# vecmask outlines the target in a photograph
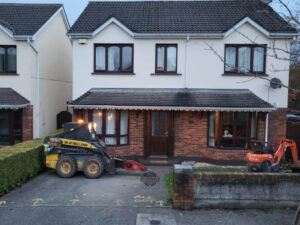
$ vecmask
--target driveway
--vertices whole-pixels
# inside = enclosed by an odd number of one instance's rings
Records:
[[[262,224],[267,225],[291,225],[295,211],[291,210],[272,210],[268,211],[252,210],[200,210],[186,211],[174,210],[166,203],[167,195],[164,179],[165,174],[171,171],[172,167],[151,167],[151,169],[160,175],[160,182],[153,187],[146,187],[140,180],[139,173],[134,174],[121,170],[115,175],[110,175],[106,174],[99,179],[92,180],[85,178],[81,173],[70,179],[63,179],[58,177],[54,171],[49,170],[41,174],[30,182],[4,196],[0,200],[0,225],[28,225],[43,224],[47,225],[60,224],[65,225],[70,224],[75,225],[79,224],[122,225],[150,225],[149,220],[161,221],[161,225],[165,224],[176,225],[202,224],[209,225],[209,224],[216,225],[220,224],[233,225],[235,224],[242,225]]]

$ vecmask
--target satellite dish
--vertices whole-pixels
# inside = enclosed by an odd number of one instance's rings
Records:
[[[277,78],[273,78],[270,80],[270,84],[271,88],[276,89],[281,88],[282,84],[281,80]]]

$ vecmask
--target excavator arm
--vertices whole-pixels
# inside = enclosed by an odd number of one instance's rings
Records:
[[[290,148],[293,160],[296,166],[299,166],[298,155],[297,147],[295,142],[294,140],[284,139],[282,139],[278,149],[275,154],[275,159],[278,163],[282,160],[281,159],[285,153],[286,149],[289,148]]]

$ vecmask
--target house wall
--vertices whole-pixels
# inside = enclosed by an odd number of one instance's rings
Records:
[[[39,52],[40,56],[40,115],[38,114],[37,101],[37,96],[38,92],[37,85],[37,58],[36,54],[26,41],[15,41],[0,29],[0,45],[17,45],[17,76],[11,76],[0,75],[0,87],[8,87],[12,88],[30,101],[33,106],[33,138],[38,137],[38,125],[40,129],[40,136],[56,130],[56,115],[61,111],[66,110],[66,103],[72,99],[72,47],[71,42],[66,35],[68,29],[65,24],[62,13],[58,13],[55,17],[38,35],[32,43]]]
[[[217,55],[208,49],[208,45],[212,46],[220,56],[224,57],[225,44],[251,44],[251,41],[241,35],[241,33],[261,44],[268,44],[269,47],[275,45],[276,47],[289,50],[290,45],[289,40],[271,40],[251,25],[247,24],[242,25],[239,29],[223,39],[192,39],[188,42],[184,39],[135,39],[115,24],[111,24],[99,33],[92,39],[88,40],[87,44],[80,45],[76,39],[73,45],[73,77],[74,81],[73,90],[73,99],[77,98],[83,94],[91,88],[99,87],[100,88],[185,88],[186,78],[188,88],[196,88],[249,89],[261,98],[280,108],[286,108],[288,92],[286,88],[276,89],[277,90],[270,89],[268,81],[259,78],[253,79],[243,76],[223,76],[224,70],[224,63],[219,59]],[[134,43],[134,71],[135,75],[92,75],[94,59],[94,43]],[[155,72],[155,43],[178,43],[178,64],[177,69],[180,76],[166,76],[162,75],[156,76],[151,74]],[[272,57],[273,51],[269,49],[268,52],[266,71],[270,78],[275,77],[279,78],[284,84],[288,84],[288,70],[289,64],[288,60],[279,60]],[[277,56],[289,58],[286,54],[281,51],[277,51]],[[185,55],[187,45],[187,61]],[[185,70],[187,62],[187,76]]]
[[[35,60],[35,55],[26,41],[15,41],[0,29],[0,45],[15,45],[17,50],[17,75],[10,75],[0,74],[0,88],[5,88],[9,87],[13,89],[26,98],[32,103],[31,86],[31,77],[36,74],[36,64]]]
[[[61,12],[55,16],[55,17],[38,35],[34,43],[35,48],[40,52],[40,115],[39,119],[40,129],[40,135],[44,135],[55,130],[56,128],[56,115],[61,111],[66,110],[66,103],[72,99],[72,43],[66,35],[68,30]],[[32,85],[36,87],[36,75],[32,80]],[[36,101],[36,91],[32,96]],[[37,120],[35,126],[35,132],[37,129]],[[34,115],[37,115],[38,111],[35,111]],[[37,136],[36,132],[34,136]]]

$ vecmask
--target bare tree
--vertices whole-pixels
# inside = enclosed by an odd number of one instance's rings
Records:
[[[279,68],[274,65],[271,65],[270,72],[277,72],[286,71],[290,70],[294,68],[299,68],[300,62],[300,39],[294,40],[292,44],[286,43],[286,47],[277,47],[275,38],[269,46],[262,45],[257,42],[257,38],[250,37],[246,34],[242,32],[237,29],[234,29],[237,33],[250,42],[258,46],[266,47],[268,51],[264,52],[268,57],[272,57],[278,60],[288,61],[290,66],[286,68]],[[289,23],[297,29],[300,29],[300,7],[298,3],[297,8],[291,8],[286,0],[274,0],[272,4],[277,4],[282,8],[281,16]],[[226,62],[224,56],[217,51],[212,44],[206,42],[207,50],[212,51],[224,64],[226,68],[231,68],[239,73],[249,76],[249,79],[238,83],[245,83],[253,80],[254,79],[261,79],[269,81],[274,77],[270,76],[262,76],[256,73],[242,71],[237,68],[232,68],[233,67]],[[288,89],[293,92],[300,92],[300,87],[281,83],[281,86]],[[300,73],[298,78],[300,80]]]

